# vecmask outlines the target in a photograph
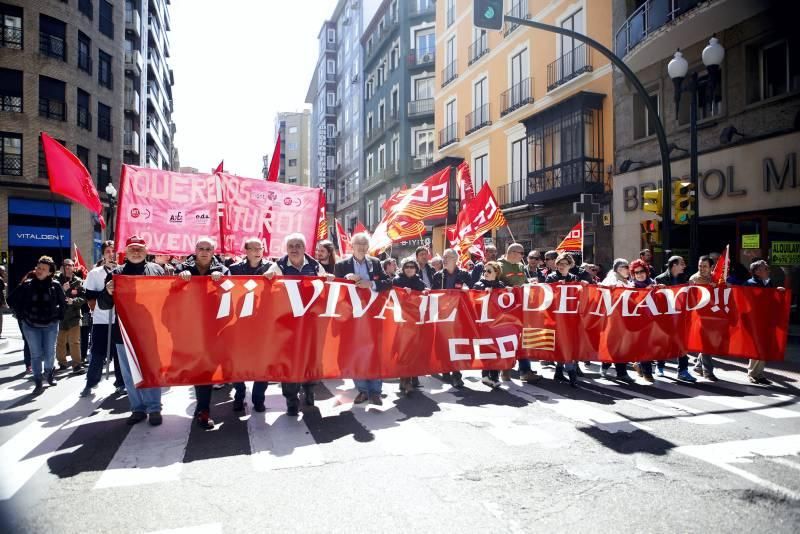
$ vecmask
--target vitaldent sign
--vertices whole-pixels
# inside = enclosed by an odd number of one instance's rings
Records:
[[[26,247],[55,248],[59,248],[59,232],[61,238],[60,240],[62,248],[69,248],[71,242],[69,229],[60,229],[60,233],[57,229],[49,227],[40,227],[9,225],[9,246],[14,247]]]

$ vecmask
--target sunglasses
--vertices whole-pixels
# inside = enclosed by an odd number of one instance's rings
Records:
[[[485,273],[486,272],[488,274],[494,274],[497,272],[495,271],[490,269],[486,269]]]

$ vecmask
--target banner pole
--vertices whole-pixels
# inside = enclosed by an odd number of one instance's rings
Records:
[[[513,234],[510,228],[510,225],[506,224],[506,229],[511,237],[512,243],[516,243],[516,239],[515,239]]]

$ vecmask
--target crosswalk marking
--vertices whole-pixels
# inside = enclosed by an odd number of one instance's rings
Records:
[[[192,403],[189,392],[190,388],[184,387],[171,388],[162,395],[163,410],[162,408],[163,424],[156,428],[144,422],[133,426],[93,489],[127,486],[133,486],[178,480],[183,466],[183,459],[186,449],[193,419],[186,412]]]

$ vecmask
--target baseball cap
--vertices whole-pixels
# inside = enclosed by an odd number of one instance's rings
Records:
[[[126,247],[133,246],[146,247],[147,245],[144,239],[137,235],[133,235],[128,238],[126,242]]]

